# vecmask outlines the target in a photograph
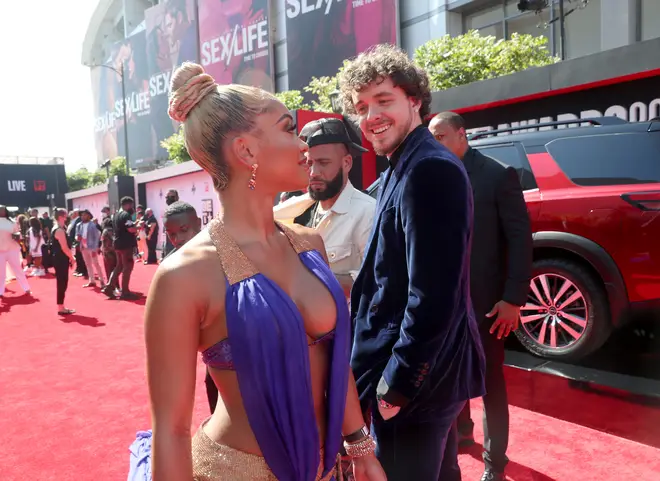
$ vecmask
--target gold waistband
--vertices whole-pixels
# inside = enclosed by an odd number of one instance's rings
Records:
[[[204,422],[192,439],[193,477],[194,481],[278,481],[268,466],[264,457],[240,451],[230,447],[222,445],[210,439],[203,429]],[[323,451],[321,451],[321,463],[317,474],[316,481],[330,481],[337,472],[336,467],[323,477]]]

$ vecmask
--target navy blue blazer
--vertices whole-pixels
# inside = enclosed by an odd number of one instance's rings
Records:
[[[351,361],[363,409],[367,410],[376,398],[376,386],[384,401],[403,407],[412,401],[411,407],[427,401],[444,405],[482,396],[484,392],[485,360],[469,292],[470,251],[473,216],[472,192],[466,171],[461,161],[436,141],[425,127],[421,126],[410,133],[399,150],[397,163],[382,175],[374,225],[361,270],[354,283],[351,295],[351,308],[355,329]]]

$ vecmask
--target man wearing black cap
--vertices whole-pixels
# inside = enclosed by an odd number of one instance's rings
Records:
[[[120,298],[124,300],[137,300],[139,296],[131,292],[129,287],[131,274],[134,266],[134,261],[133,254],[135,247],[137,247],[135,222],[132,219],[134,208],[134,200],[130,197],[123,197],[121,200],[121,209],[114,215],[113,222],[113,246],[115,250],[117,259],[117,263],[109,279],[107,285],[100,291],[110,298],[116,298],[115,290],[118,286],[118,279],[121,274],[122,285]]]
[[[311,208],[311,214],[307,226],[316,229],[323,238],[331,268],[348,297],[355,278],[361,265],[372,224],[375,208],[375,200],[353,187],[348,177],[353,161],[352,153],[367,151],[352,141],[342,120],[333,118],[325,118],[308,123],[301,131],[300,136],[309,145],[308,158],[310,168],[308,194],[289,199],[274,208],[275,219],[290,222]]]

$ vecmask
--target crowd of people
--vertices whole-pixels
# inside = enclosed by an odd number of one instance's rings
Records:
[[[51,216],[46,210],[40,216],[37,208],[12,217],[6,206],[0,207],[0,297],[4,297],[6,282],[16,279],[26,295],[32,295],[27,277],[43,277],[48,275],[52,268],[57,287],[56,302],[58,315],[69,315],[75,313],[75,309],[67,308],[64,304],[70,275],[85,278],[84,288],[97,288],[110,299],[135,300],[140,296],[130,290],[130,278],[136,260],[145,264],[158,264],[157,252],[159,224],[151,209],[139,205],[134,210],[134,200],[128,196],[120,200],[121,209],[113,214],[108,206],[102,208],[100,218],[95,217],[88,209],[74,209],[68,212],[64,209],[54,209]],[[188,218],[191,213],[198,219],[194,208],[189,204],[178,201],[177,191],[169,191],[168,207],[163,219],[167,239],[163,247],[163,258],[171,252],[195,229],[189,228]]]

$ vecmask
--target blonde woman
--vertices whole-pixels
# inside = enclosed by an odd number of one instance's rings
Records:
[[[153,432],[153,480],[240,481],[327,481],[336,479],[338,454],[342,443],[353,460],[356,481],[385,481],[385,476],[374,454],[375,443],[366,429],[349,363],[350,323],[343,291],[329,269],[320,237],[310,231],[278,225],[273,218],[272,201],[279,192],[300,190],[308,183],[307,145],[298,138],[294,121],[287,108],[266,91],[242,85],[219,85],[197,64],[185,63],[172,75],[170,117],[183,124],[186,145],[193,159],[210,175],[223,205],[223,216],[162,262],[152,282],[147,301],[145,327]],[[220,394],[215,411],[191,439],[191,421],[194,399],[197,353],[201,353]]]

